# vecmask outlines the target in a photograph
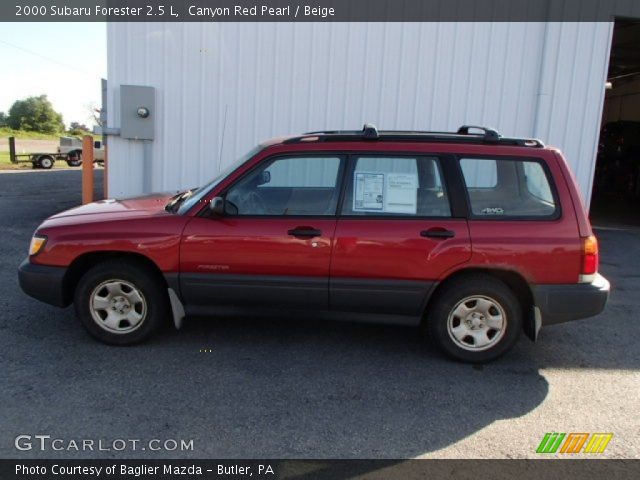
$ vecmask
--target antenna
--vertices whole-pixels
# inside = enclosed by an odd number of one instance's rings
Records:
[[[221,170],[222,154],[223,150],[226,127],[227,116],[228,104],[225,104],[224,116],[223,121],[223,125],[220,143],[219,156],[218,160],[217,171],[220,172]]]

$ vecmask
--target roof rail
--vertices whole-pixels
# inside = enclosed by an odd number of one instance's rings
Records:
[[[360,135],[364,138],[371,139],[376,139],[379,137],[377,129],[375,125],[371,124],[365,123],[362,130],[336,130],[316,131],[306,132],[302,135],[351,135],[356,136]]]
[[[457,133],[463,135],[469,135],[471,129],[480,130],[484,132],[484,137],[485,141],[496,142],[500,140],[501,136],[495,129],[486,127],[469,125],[463,125],[458,129]]]
[[[477,144],[488,143],[500,145],[523,146],[543,149],[544,145],[540,140],[525,138],[512,138],[504,137],[493,128],[469,125],[463,125],[455,132],[417,131],[379,131],[374,125],[365,123],[362,130],[338,130],[314,131],[286,139],[283,143],[287,144],[292,143],[315,141],[321,142],[336,141],[357,141],[362,140],[385,141],[423,142],[438,143],[473,143]],[[472,130],[478,130],[483,133],[472,133]]]
[[[366,139],[378,139],[379,137],[378,131],[375,125],[371,124],[367,124],[365,123],[362,130],[363,136]]]

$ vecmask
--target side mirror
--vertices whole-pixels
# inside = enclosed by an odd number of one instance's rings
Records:
[[[258,186],[270,183],[271,179],[271,175],[269,171],[262,171],[259,177],[257,184]]]
[[[225,202],[224,198],[220,197],[214,197],[209,204],[209,208],[212,213],[216,216],[223,216],[225,213]]]
[[[101,141],[95,141],[94,144],[94,148],[96,149],[100,149],[101,147]]]

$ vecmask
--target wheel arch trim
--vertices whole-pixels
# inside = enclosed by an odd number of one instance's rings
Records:
[[[115,259],[128,258],[143,265],[151,270],[164,285],[167,289],[166,280],[163,273],[155,262],[147,256],[138,252],[133,252],[113,250],[97,250],[83,253],[72,260],[66,272],[63,281],[63,297],[66,304],[72,303],[73,296],[81,277],[91,268],[98,263],[106,260]]]
[[[476,274],[483,274],[491,276],[505,283],[513,292],[516,296],[521,306],[523,315],[523,329],[526,335],[533,341],[535,341],[541,325],[540,318],[540,313],[536,311],[536,307],[532,289],[530,284],[522,273],[512,269],[489,266],[467,266],[449,273],[446,277],[436,283],[430,291],[426,299],[423,319],[426,319],[427,313],[431,305],[441,289],[446,285],[461,277]]]

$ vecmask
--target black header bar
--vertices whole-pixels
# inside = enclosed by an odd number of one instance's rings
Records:
[[[407,460],[399,459],[377,460],[332,460],[328,459],[310,460],[214,460],[50,460],[0,460],[0,479],[5,480],[99,480],[103,479],[158,480],[207,480],[216,479],[235,480],[239,479],[266,480],[300,479],[311,480],[364,478],[372,480],[407,479],[419,479],[438,480],[443,479],[512,480],[571,479],[590,480],[611,479],[636,480],[640,474],[640,460],[615,460],[571,459],[520,460]]]
[[[439,21],[449,22],[486,21],[610,21],[615,17],[640,18],[640,0],[307,0],[128,0],[16,0],[0,2],[0,22],[105,22],[328,22],[416,22]]]

